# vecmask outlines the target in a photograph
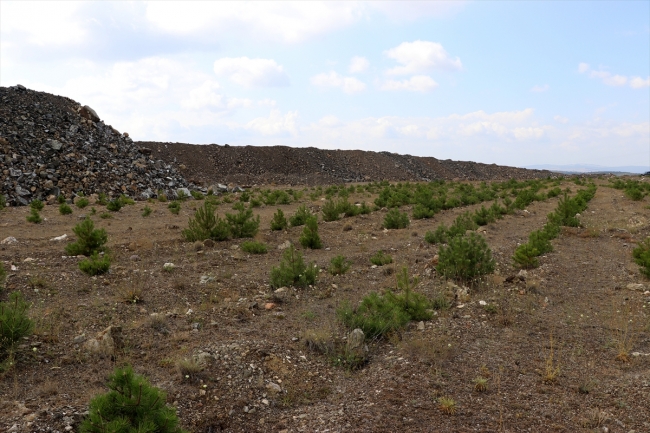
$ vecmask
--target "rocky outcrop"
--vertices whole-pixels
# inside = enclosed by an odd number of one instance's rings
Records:
[[[81,191],[86,195],[103,192],[111,196],[126,195],[135,198],[150,198],[160,189],[168,193],[182,187],[191,187],[173,166],[161,160],[152,158],[150,149],[142,149],[129,138],[127,133],[122,134],[110,125],[106,125],[91,107],[83,106],[71,99],[27,89],[22,86],[0,87],[0,191],[11,205],[24,205],[35,199],[45,199],[49,194],[58,195],[62,192],[68,199]]]

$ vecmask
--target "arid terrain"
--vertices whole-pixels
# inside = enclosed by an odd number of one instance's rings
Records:
[[[11,236],[18,242],[0,245],[0,258],[8,274],[0,300],[5,301],[11,291],[20,291],[31,305],[29,315],[35,322],[35,332],[18,347],[14,366],[0,377],[0,432],[75,432],[93,396],[106,391],[106,379],[116,366],[129,364],[168,394],[168,404],[176,408],[183,427],[191,432],[650,432],[650,285],[632,259],[632,249],[650,234],[649,198],[634,202],[600,178],[595,196],[580,217],[582,228],[565,228],[552,243],[553,251],[539,257],[540,266],[523,273],[513,265],[513,251],[534,230],[541,229],[559,197],[534,202],[524,209],[481,228],[497,264],[495,272],[470,289],[468,297],[458,297],[458,287],[436,274],[434,261],[440,247],[423,241],[426,232],[482,205],[462,206],[440,212],[430,219],[412,219],[408,229],[383,230],[386,209],[326,223],[319,215],[318,229],[324,248],[313,250],[300,247],[301,226],[271,232],[270,222],[278,207],[289,217],[303,204],[318,213],[325,202],[325,192],[307,188],[298,200],[286,205],[263,205],[252,209],[262,219],[255,239],[269,245],[268,253],[258,255],[242,252],[240,238],[204,246],[183,240],[181,232],[202,202],[191,199],[182,203],[179,215],[172,214],[164,201],[140,201],[111,213],[97,203],[61,216],[57,205],[45,205],[40,225],[27,222],[28,206],[0,210],[0,241]],[[316,340],[337,344],[350,334],[335,313],[345,300],[355,305],[368,293],[396,287],[396,272],[404,266],[420,280],[413,290],[431,299],[447,299],[430,320],[413,323],[383,339],[368,340],[365,364],[353,370],[317,348]],[[65,257],[64,246],[74,238],[72,230],[86,215],[107,231],[112,265],[108,274],[90,278],[78,269],[78,257]],[[274,289],[269,285],[271,269],[279,264],[287,240],[320,268],[316,283],[311,287]],[[121,343],[110,353],[92,353],[86,343],[109,326],[121,326]],[[352,262],[349,272],[335,277],[328,272],[331,258],[342,254]],[[379,191],[358,186],[349,201],[373,203]],[[369,260],[380,249],[394,257],[391,265],[373,266]],[[575,192],[582,187],[565,178],[558,187]],[[230,202],[217,205],[217,215],[233,212]],[[441,408],[441,398],[455,401],[454,411]],[[484,390],[477,386],[476,377],[486,378]],[[141,215],[146,205],[154,211],[147,218]],[[411,216],[411,205],[399,208]],[[66,234],[66,240],[51,240]]]

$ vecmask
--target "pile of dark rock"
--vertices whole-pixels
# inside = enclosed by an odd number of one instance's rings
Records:
[[[27,89],[23,86],[0,87],[0,193],[9,205],[26,205],[34,199],[45,200],[62,194],[69,199],[82,192],[86,195],[104,193],[113,198],[123,194],[136,199],[155,197],[159,190],[172,197],[179,188],[193,188],[171,164],[153,158],[151,150],[136,145],[126,133],[122,133],[102,121],[92,108],[81,105],[72,99]]]

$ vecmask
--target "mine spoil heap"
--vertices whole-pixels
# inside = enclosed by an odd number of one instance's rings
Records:
[[[197,145],[180,143],[138,142],[138,144],[152,150],[156,157],[178,166],[184,177],[193,183],[207,185],[215,181],[244,185],[263,184],[303,184],[312,185],[350,182],[387,181],[409,181],[460,180],[466,181],[546,178],[554,174],[544,170],[535,170],[466,161],[441,160],[433,157],[420,157],[395,153],[354,150],[333,150],[313,148],[295,148],[284,146],[255,146]]]
[[[149,149],[139,147],[129,138],[127,133],[122,134],[110,125],[106,125],[90,107],[84,106],[69,98],[31,90],[19,85],[10,87],[0,87],[0,154],[1,194],[5,195],[8,204],[25,205],[35,199],[41,199],[62,194],[69,198],[75,194],[82,192],[86,195],[103,192],[111,196],[125,195],[144,199],[151,197],[160,189],[166,192],[189,186],[183,177],[170,165],[160,160],[154,160]]]

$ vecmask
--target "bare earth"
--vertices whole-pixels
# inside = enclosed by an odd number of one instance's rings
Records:
[[[17,353],[17,366],[0,378],[0,431],[35,432],[75,430],[92,397],[106,391],[105,380],[117,365],[130,364],[168,394],[168,403],[177,408],[183,427],[193,432],[523,432],[650,432],[650,331],[648,283],[632,260],[631,249],[650,234],[648,199],[635,203],[597,179],[598,191],[581,218],[584,229],[565,229],[553,243],[554,251],[540,258],[541,266],[520,280],[511,258],[517,244],[526,241],[529,233],[542,227],[558,199],[532,203],[527,210],[487,225],[486,239],[498,263],[497,272],[470,293],[469,301],[456,300],[446,281],[435,275],[431,261],[439,248],[423,242],[424,233],[476,206],[443,211],[430,220],[413,220],[408,229],[383,231],[383,210],[318,226],[324,249],[302,251],[307,261],[315,261],[322,269],[315,287],[275,293],[269,286],[270,269],[278,264],[283,252],[276,247],[288,240],[297,245],[302,226],[275,233],[268,230],[272,214],[280,207],[289,217],[299,204],[260,207],[261,229],[256,239],[269,244],[269,254],[249,255],[236,248],[240,240],[222,242],[198,252],[194,244],[182,241],[180,233],[200,201],[184,201],[180,215],[171,215],[165,203],[140,202],[124,208],[110,219],[99,219],[104,207],[96,205],[95,225],[107,229],[113,261],[109,275],[89,278],[77,268],[78,258],[63,258],[65,241],[49,240],[66,233],[69,240],[81,214],[88,215],[91,207],[63,217],[56,206],[45,206],[43,224],[26,223],[27,206],[0,211],[0,240],[13,235],[19,243],[0,246],[0,257],[9,275],[0,299],[6,301],[9,291],[20,290],[32,305],[29,315],[36,321],[36,330]],[[372,268],[368,258],[381,249],[394,256],[393,270],[404,265],[421,279],[415,290],[431,297],[443,292],[453,304],[419,327],[417,322],[386,340],[369,342],[369,362],[360,370],[350,371],[306,347],[305,336],[315,332],[342,339],[347,333],[336,320],[336,309],[344,299],[356,303],[369,292],[395,286],[395,276],[381,267]],[[124,345],[112,358],[87,353],[79,336],[93,337],[110,325],[122,326]],[[327,272],[330,259],[340,253],[354,262],[347,274],[334,277]],[[204,362],[202,371],[178,373],[177,362],[200,355]],[[456,414],[445,414],[438,405],[440,396],[456,400]],[[473,381],[478,375],[489,379],[487,392],[476,392]],[[549,363],[560,370],[555,381],[542,380]],[[349,201],[372,201],[376,196],[353,194]],[[306,194],[301,201],[316,210],[324,201],[310,201]],[[140,216],[145,204],[155,211],[147,219]],[[220,204],[217,213],[232,212],[230,204]],[[629,354],[628,362],[615,359],[622,350]],[[628,290],[629,283],[643,283],[642,290]],[[162,269],[167,261],[177,266],[169,273]],[[480,301],[497,307],[490,314]],[[578,189],[571,181],[561,186]],[[214,277],[201,285],[202,276]]]

